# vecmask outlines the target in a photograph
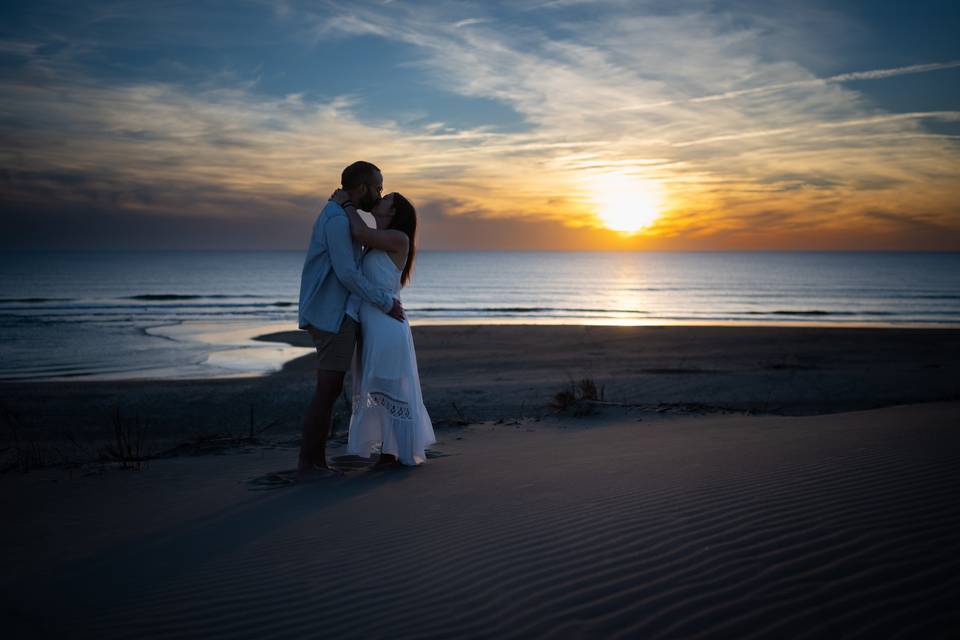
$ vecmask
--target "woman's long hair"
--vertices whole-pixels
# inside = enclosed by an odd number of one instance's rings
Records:
[[[409,282],[415,259],[416,248],[417,217],[415,208],[410,201],[400,194],[395,192],[393,202],[395,213],[390,223],[389,229],[394,229],[404,232],[409,238],[407,259],[401,277],[401,284],[405,286]]]

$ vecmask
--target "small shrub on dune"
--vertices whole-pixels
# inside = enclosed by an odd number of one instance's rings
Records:
[[[550,405],[550,408],[560,411],[565,411],[576,405],[577,399],[575,389],[571,387],[562,390],[556,393]]]
[[[121,415],[120,408],[117,407],[112,416],[113,440],[111,444],[101,449],[100,455],[101,461],[119,462],[123,468],[141,471],[146,460],[144,453],[145,435],[147,427],[147,422],[136,415],[132,420],[125,420]]]
[[[604,392],[605,390],[603,386],[598,387],[592,379],[584,378],[579,381],[577,385],[579,395],[579,399],[583,400],[598,401],[604,401]]]
[[[584,378],[575,383],[571,381],[569,385],[555,394],[549,406],[556,411],[561,412],[572,411],[575,416],[583,416],[593,414],[595,403],[604,401],[605,387],[597,385],[591,378]]]

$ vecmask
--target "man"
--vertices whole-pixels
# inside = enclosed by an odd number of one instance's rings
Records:
[[[303,435],[298,464],[298,482],[334,475],[326,460],[326,441],[330,430],[333,405],[342,390],[345,373],[351,364],[359,330],[355,307],[349,310],[347,304],[351,291],[399,321],[404,319],[402,304],[391,293],[376,287],[365,278],[359,269],[362,247],[351,236],[349,221],[342,207],[331,200],[327,202],[315,223],[302,273],[299,303],[299,327],[311,333],[318,355],[317,386],[304,418]],[[369,162],[358,161],[344,168],[341,178],[341,187],[359,209],[370,211],[380,199],[384,180],[379,169]]]

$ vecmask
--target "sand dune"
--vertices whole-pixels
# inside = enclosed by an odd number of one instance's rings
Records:
[[[2,529],[4,625],[26,635],[65,632],[71,637],[426,638],[950,637],[960,626],[955,604],[960,596],[960,404],[941,403],[814,417],[744,417],[664,418],[620,410],[582,419],[562,418],[441,430],[438,451],[447,454],[418,469],[372,474],[352,466],[346,477],[326,483],[261,491],[249,479],[289,467],[294,450],[281,447],[220,456],[153,461],[143,473],[113,471],[67,479],[61,470],[1,477],[4,511],[22,525]]]

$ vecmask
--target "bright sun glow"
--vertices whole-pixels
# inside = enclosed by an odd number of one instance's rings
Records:
[[[662,203],[662,188],[657,184],[622,175],[608,175],[600,178],[593,184],[597,215],[603,225],[609,229],[625,233],[635,233],[653,224],[659,216]]]

